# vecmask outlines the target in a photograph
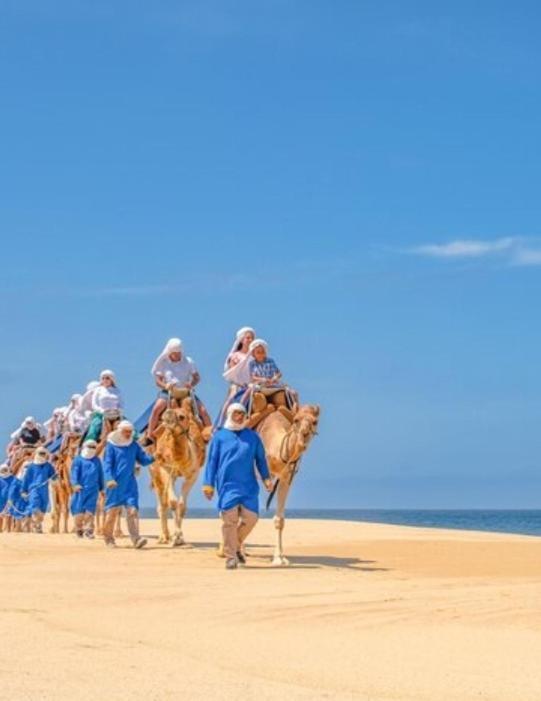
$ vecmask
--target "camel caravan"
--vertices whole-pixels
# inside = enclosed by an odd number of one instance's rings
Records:
[[[201,379],[195,362],[185,354],[181,339],[170,339],[152,366],[151,373],[158,392],[155,401],[134,424],[125,418],[123,398],[114,371],[104,370],[98,379],[89,383],[83,393],[73,395],[67,405],[56,408],[42,425],[29,415],[12,435],[6,450],[7,459],[0,467],[0,531],[43,533],[44,515],[50,510],[50,533],[74,533],[77,538],[93,540],[97,534],[112,549],[126,528],[134,548],[141,549],[148,543],[139,531],[139,497],[138,480],[142,467],[148,467],[160,522],[160,544],[178,547],[185,544],[183,524],[191,491],[203,470],[203,493],[209,500],[216,499],[222,522],[222,539],[217,553],[225,558],[227,570],[246,564],[245,540],[258,520],[260,482],[268,492],[267,509],[276,498],[275,520],[276,540],[272,563],[275,567],[289,564],[282,547],[287,497],[301,460],[317,432],[320,410],[318,405],[301,405],[297,393],[284,382],[281,371],[268,352],[268,344],[247,326],[238,331],[224,364],[223,376],[230,388],[215,423],[195,390]]]

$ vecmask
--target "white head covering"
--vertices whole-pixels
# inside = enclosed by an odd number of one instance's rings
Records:
[[[53,415],[54,417],[58,417],[64,414],[65,412],[65,407],[58,407],[53,410]]]
[[[49,455],[47,450],[42,447],[38,447],[34,453],[33,460],[34,464],[41,465],[45,464],[48,460]]]
[[[255,336],[255,330],[250,327],[243,327],[238,330],[236,334],[235,339],[229,352],[226,357],[224,364],[224,373],[229,370],[229,359],[233,353],[239,350],[240,343],[246,334],[251,332]]]
[[[105,370],[103,370],[100,374],[100,381],[104,379],[104,377],[111,377],[116,387],[116,378],[115,374],[112,370],[108,369]]]
[[[99,381],[92,381],[88,383],[86,388],[86,392],[89,392],[95,389],[100,385]]]
[[[245,428],[246,418],[247,411],[244,405],[240,403],[233,403],[228,407],[226,415],[226,419],[224,423],[224,428],[234,431],[238,431]],[[240,423],[233,422],[232,414],[238,411],[242,411],[244,416],[244,420]]]
[[[84,442],[84,444],[81,450],[81,454],[83,458],[88,459],[95,457],[97,450],[97,441],[90,439]]]
[[[2,477],[6,477],[12,474],[12,470],[9,464],[7,463],[3,463],[0,467],[0,476]]]
[[[249,349],[250,355],[257,347],[262,346],[265,350],[267,353],[269,347],[267,342],[265,340],[261,339],[255,339],[250,345]]]
[[[250,332],[255,336],[255,330],[250,327],[243,327],[237,331],[234,342],[230,350],[225,359],[223,376],[226,381],[240,385],[246,384],[247,376],[247,366],[250,361],[250,357],[248,353],[235,365],[229,368],[229,361],[233,353],[238,351],[240,343],[245,335]]]
[[[159,369],[160,362],[174,352],[183,352],[183,344],[180,338],[172,338],[167,341],[165,346],[160,354],[156,359],[153,365],[151,370],[151,374],[154,375]]]
[[[118,447],[125,447],[130,446],[134,439],[134,427],[132,423],[126,420],[122,420],[118,425],[116,429],[109,434],[108,441],[109,442]],[[130,429],[132,432],[132,436],[128,439],[122,435],[122,430]]]
[[[75,407],[79,404],[81,399],[82,399],[82,395],[77,393],[71,396],[70,400],[70,404]]]
[[[29,416],[24,419],[19,428],[12,433],[10,437],[13,440],[17,439],[22,431],[27,428],[29,429],[38,428],[37,422],[34,417]]]

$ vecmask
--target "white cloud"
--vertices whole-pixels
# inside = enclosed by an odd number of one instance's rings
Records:
[[[516,249],[512,262],[514,265],[521,266],[537,266],[541,265],[541,248],[536,249],[528,248],[521,248]]]
[[[510,251],[517,245],[517,239],[513,237],[507,237],[496,239],[491,241],[481,240],[456,240],[441,244],[427,244],[416,247],[410,250],[415,254],[430,257],[453,259],[454,258],[478,258]]]

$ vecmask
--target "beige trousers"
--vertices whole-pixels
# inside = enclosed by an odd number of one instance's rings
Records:
[[[83,512],[85,513],[78,514],[74,517],[75,527],[77,531],[85,531],[88,533],[94,533],[94,522],[95,516],[90,512]]]
[[[252,511],[247,509],[244,506],[240,505],[226,511],[221,511],[224,554],[227,559],[234,559],[241,546],[256,524],[258,520],[258,515]]]
[[[106,544],[108,542],[114,543],[114,530],[116,521],[123,507],[113,507],[108,510],[105,515],[103,527],[103,533]],[[138,510],[133,507],[126,508],[126,517],[129,535],[134,545],[139,539],[139,523]]]

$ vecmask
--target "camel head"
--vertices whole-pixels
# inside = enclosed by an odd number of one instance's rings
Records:
[[[295,437],[294,446],[292,446],[292,450],[296,457],[298,457],[307,450],[312,438],[317,434],[319,421],[320,411],[319,405],[303,405],[298,410],[294,417],[291,427],[291,431]]]
[[[184,408],[180,409],[166,409],[162,416],[162,424],[165,429],[170,431],[176,434],[188,432],[190,418]]]

